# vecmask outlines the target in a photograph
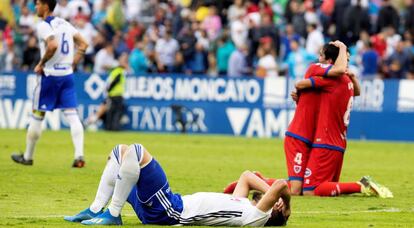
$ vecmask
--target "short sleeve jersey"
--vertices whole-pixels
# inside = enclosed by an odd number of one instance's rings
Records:
[[[79,32],[70,24],[70,23],[63,19],[58,17],[48,16],[45,20],[38,23],[36,29],[42,58],[46,51],[46,47],[47,39],[53,36],[56,40],[58,44],[57,49],[52,58],[48,60],[45,64],[44,68],[44,72],[46,76],[65,76],[74,72],[72,67],[74,56],[74,43],[73,36]]]
[[[350,121],[350,113],[352,108],[354,91],[353,84],[348,75],[344,75],[336,78],[310,77],[314,88],[321,88],[321,95],[319,108],[319,112],[315,134],[312,147],[317,148],[325,148],[344,152],[346,147],[346,142],[347,128]]]
[[[295,114],[290,124],[286,133],[287,136],[293,137],[302,141],[309,145],[311,145],[313,141],[314,135],[316,128],[317,119],[319,112],[320,95],[320,91],[316,90],[308,89],[300,92],[300,95],[295,112]],[[315,76],[327,76],[328,73],[332,66],[331,64],[325,64],[317,63],[309,66],[309,67],[305,75],[305,79]]]

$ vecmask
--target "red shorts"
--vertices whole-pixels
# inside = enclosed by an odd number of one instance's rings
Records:
[[[310,150],[311,148],[304,142],[298,139],[288,136],[286,136],[284,140],[284,148],[286,159],[288,174],[289,180],[296,180],[303,181],[305,172],[305,168],[306,168],[309,156]]]
[[[338,182],[339,180],[342,167],[344,153],[336,150],[327,149],[323,148],[312,148],[309,159],[305,174],[304,179],[303,191],[312,191],[318,186],[324,182]]]

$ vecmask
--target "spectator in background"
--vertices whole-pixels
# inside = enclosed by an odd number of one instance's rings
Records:
[[[320,50],[324,44],[325,43],[324,38],[322,32],[319,31],[316,24],[310,24],[307,26],[308,36],[306,40],[306,51],[310,54],[317,56],[318,55]]]
[[[29,37],[29,35],[33,33],[35,31],[36,27],[36,23],[38,20],[29,10],[26,6],[24,6],[21,11],[21,15],[18,21],[18,25],[21,33],[23,33],[24,37],[24,41],[27,41]]]
[[[292,40],[291,43],[291,51],[288,56],[286,62],[285,62],[288,67],[288,74],[289,78],[295,80],[299,80],[303,79],[304,76],[308,65],[312,62],[316,60],[317,60],[317,56],[307,52],[303,47],[301,47],[297,40]]]
[[[401,41],[402,38],[400,34],[396,33],[396,30],[392,27],[390,26],[385,28],[387,36],[386,41],[387,45],[386,54],[385,52],[386,57],[388,57],[393,53],[396,48],[397,44]]]
[[[115,58],[114,48],[112,44],[112,43],[107,42],[109,43],[106,43],[105,47],[98,51],[98,52],[95,57],[95,63],[93,71],[95,73],[101,74],[105,74],[109,71],[108,70],[118,65],[118,63],[116,59]]]
[[[129,28],[128,26],[128,31],[126,35],[125,41],[128,48],[130,50],[134,49],[136,42],[137,39],[142,36],[143,31],[144,29],[141,24],[140,24],[136,21],[131,21],[130,24]]]
[[[120,56],[123,52],[129,53],[130,51],[127,46],[122,33],[121,31],[117,31],[114,37],[113,38],[112,42],[114,47],[115,55],[116,57]]]
[[[258,55],[259,59],[257,65],[256,72],[256,76],[263,78],[266,77],[277,77],[278,75],[278,70],[277,63],[275,57],[275,52],[272,47],[272,39],[269,37],[265,37],[261,38],[261,43],[258,49]]]
[[[93,68],[94,63],[93,58],[95,52],[94,48],[93,41],[98,34],[98,33],[90,22],[84,18],[78,18],[75,22],[75,26],[78,30],[81,35],[82,35],[89,45],[85,52],[85,54],[83,62],[83,67],[80,69],[85,71],[90,72]]]
[[[155,55],[157,66],[159,72],[173,72],[174,70],[175,61],[176,55],[179,50],[179,45],[177,41],[172,36],[172,35],[171,31],[166,31],[165,36],[161,38],[156,41],[155,50]]]
[[[249,50],[248,49],[247,45],[243,45],[238,47],[237,48],[237,49],[233,51],[233,52],[230,57],[228,65],[228,70],[227,72],[229,77],[237,77],[244,76],[250,73],[250,70],[247,63],[247,55]]]
[[[374,50],[371,42],[368,41],[364,43],[364,45],[361,59],[362,69],[362,79],[373,79],[377,77],[379,66],[379,57],[378,53]]]
[[[78,14],[81,14],[85,16],[87,18],[89,18],[91,14],[91,9],[87,0],[72,0],[68,2],[67,8],[64,9],[69,9],[69,12],[71,21],[73,21],[74,20],[76,16],[81,16]]]
[[[229,7],[227,15],[229,24],[230,24],[241,17],[244,17],[246,14],[246,8],[243,0],[235,0],[233,4]]]
[[[216,54],[217,66],[218,74],[221,76],[227,75],[229,62],[230,57],[235,48],[234,44],[231,41],[226,35],[223,35],[218,41],[218,46]]]
[[[129,56],[129,65],[135,75],[146,73],[148,70],[148,61],[143,50],[144,49],[144,45],[143,41],[137,41],[135,44],[135,48],[132,50],[130,55]]]
[[[230,24],[231,38],[235,45],[238,46],[245,44],[246,44],[248,36],[249,30],[248,24],[246,23],[245,18],[243,15],[239,15],[237,19],[232,20]]]
[[[290,45],[291,47],[291,41],[294,40],[298,41],[299,44],[302,44],[304,42],[302,37],[300,37],[300,35],[296,33],[295,32],[293,27],[292,24],[287,24],[285,28],[285,36],[284,34],[281,38],[281,47],[282,51],[281,51],[280,55],[282,58],[282,60],[286,60],[286,59],[289,54],[291,50]]]
[[[3,31],[4,32],[8,23],[7,19],[3,17],[3,14],[1,10],[0,13],[0,31]]]
[[[206,30],[199,28],[200,29],[196,30],[195,35],[197,39],[197,43],[200,43],[203,47],[204,49],[208,50],[210,47],[210,41],[207,34]]]
[[[387,44],[386,40],[388,36],[386,29],[387,28],[383,28],[381,32],[372,36],[370,39],[371,39],[372,45],[374,49],[378,54],[381,59],[385,57],[386,52],[387,48]]]
[[[54,10],[54,15],[62,18],[68,21],[70,20],[71,16],[71,9],[70,9],[68,4],[68,0],[60,0],[56,2],[58,3],[57,4]]]
[[[0,71],[3,71],[4,69],[5,63],[5,59],[7,51],[7,46],[6,42],[4,38],[3,31],[0,30]]]
[[[205,18],[202,23],[201,26],[202,29],[206,30],[209,40],[212,41],[216,39],[220,33],[222,26],[221,20],[220,16],[217,15],[217,8],[213,5],[209,7],[208,15]]]
[[[371,47],[372,45],[372,44],[369,33],[367,31],[363,30],[359,33],[359,39],[356,43],[355,48],[356,46],[356,51],[358,56],[361,56],[362,54],[366,49],[366,45],[368,42],[371,43]]]
[[[347,39],[350,43],[354,44],[359,38],[361,31],[371,31],[370,17],[369,16],[368,10],[361,5],[361,0],[356,0],[352,5],[348,7],[345,11],[344,19],[341,21],[343,24],[344,29],[347,31]]]
[[[5,56],[5,66],[4,71],[9,72],[13,71],[15,68],[16,63],[17,59],[15,57],[14,43],[10,40],[8,40],[7,43],[7,50]]]
[[[306,21],[304,15],[304,9],[303,7],[298,0],[292,0],[291,2],[290,0],[289,6],[292,16],[292,17],[291,21],[287,21],[293,25],[295,32],[296,33],[303,37],[306,37],[307,35]]]
[[[407,31],[408,31],[412,34],[414,34],[414,1],[412,0],[405,0],[404,2],[406,8],[404,18],[404,30]]]
[[[178,38],[178,41],[180,45],[180,49],[183,55],[184,67],[184,72],[187,74],[191,74],[191,62],[193,59],[195,51],[195,46],[197,42],[197,40],[191,27],[192,26],[187,26],[182,29],[181,33]]]
[[[279,32],[277,28],[273,23],[272,18],[269,14],[262,14],[262,18],[260,27],[259,28],[260,39],[261,38],[267,37],[271,39],[271,44],[273,48],[275,51],[275,55],[278,55],[280,50],[280,37]]]
[[[345,9],[347,9],[350,5],[350,0],[335,0],[334,3],[335,4],[334,11],[332,16],[332,20],[335,25],[336,25],[335,32],[335,40],[342,40],[346,41],[347,37],[347,35],[346,37],[347,31],[344,26],[343,22],[345,15]],[[344,43],[348,45],[350,44],[346,43]]]
[[[201,43],[196,43],[195,47],[195,51],[193,60],[191,62],[191,70],[193,74],[206,74],[208,69],[208,54]]]
[[[38,47],[37,40],[37,38],[33,35],[32,35],[28,38],[28,42],[26,47],[24,50],[23,55],[22,70],[25,71],[33,70],[40,59],[40,51]]]
[[[406,77],[406,73],[408,72],[411,59],[411,57],[408,53],[404,51],[404,44],[401,40],[400,43],[399,41],[395,50],[388,59],[387,58],[384,67],[383,65],[383,70],[386,78],[399,79],[405,78]]]
[[[392,6],[391,1],[387,0],[383,0],[381,8],[380,8],[377,20],[377,27],[376,31],[377,33],[381,32],[384,28],[389,27],[393,27],[395,31],[398,31],[399,23],[400,21],[398,13],[396,9]]]

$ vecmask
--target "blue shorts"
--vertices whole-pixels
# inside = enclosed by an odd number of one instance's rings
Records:
[[[183,207],[183,203],[180,195],[172,193],[165,174],[158,162],[154,158],[152,161],[140,171],[140,176],[138,182],[132,190],[127,200],[128,203],[130,203],[138,217],[143,224],[172,225],[178,224]]]
[[[74,83],[74,78],[73,74],[65,76],[40,76],[40,81],[37,85],[34,91],[33,102],[33,109],[41,111],[52,111],[55,109],[64,109],[75,108],[77,107],[76,94]]]

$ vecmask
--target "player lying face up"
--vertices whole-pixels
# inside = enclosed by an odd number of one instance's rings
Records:
[[[143,224],[170,225],[195,225],[218,226],[250,226],[285,225],[290,215],[290,198],[286,181],[277,181],[270,186],[265,182],[249,171],[243,172],[233,194],[206,192],[200,192],[190,195],[181,196],[172,192],[165,174],[161,166],[141,144],[134,144],[130,145],[117,145],[111,152],[101,178],[95,199],[89,207],[74,216],[65,216],[65,220],[72,222],[80,222],[85,225],[122,225],[121,211],[126,201],[132,206],[136,214]],[[248,198],[250,190],[258,190],[262,195],[257,194],[251,203]],[[112,200],[105,211],[105,208],[112,197]]]

